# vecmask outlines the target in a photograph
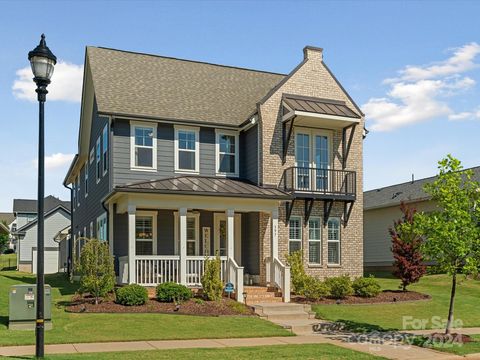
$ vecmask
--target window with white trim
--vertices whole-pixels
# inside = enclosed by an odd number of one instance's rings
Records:
[[[108,124],[104,127],[102,135],[102,149],[103,167],[103,176],[107,173],[108,169]]]
[[[132,122],[131,125],[131,168],[138,170],[156,170],[157,166],[157,124]]]
[[[308,232],[309,236],[308,240],[309,246],[309,263],[317,265],[321,264],[321,222],[320,218],[316,217],[310,217],[308,224]]]
[[[238,167],[239,162],[238,151],[238,134],[233,132],[217,131],[216,134],[216,168],[217,174],[226,174],[231,175],[238,176]]]
[[[135,226],[135,255],[155,255],[157,251],[156,246],[156,214],[152,213],[143,212],[139,212],[136,217]]]
[[[105,241],[107,240],[107,218],[106,213],[103,213],[102,215],[97,218],[97,220],[96,235],[98,240]]]
[[[340,265],[340,218],[330,218],[327,223],[328,233],[328,265]]]
[[[198,226],[198,216],[193,215],[187,215],[187,256],[193,256],[198,255],[198,245],[199,241]]]
[[[289,254],[291,254],[297,251],[300,251],[302,247],[302,221],[301,217],[296,217],[292,216],[289,221]]]
[[[76,179],[77,185],[76,184],[77,192],[77,206],[80,206],[80,187],[81,189],[80,184],[80,174],[79,174]]]
[[[84,181],[85,197],[89,196],[88,195],[89,187],[88,189],[89,172],[89,166],[87,161],[85,164]]]
[[[92,164],[95,158],[95,151],[93,147],[90,151],[89,158],[89,164]]]
[[[96,180],[97,184],[100,180],[101,172],[101,149],[100,138],[99,136],[96,142]]]
[[[175,127],[175,170],[181,172],[188,172],[199,173],[199,129],[190,127]]]
[[[94,231],[93,222],[94,221],[90,222],[90,235],[89,233],[90,238],[94,238]]]

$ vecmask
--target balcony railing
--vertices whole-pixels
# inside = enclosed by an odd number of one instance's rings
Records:
[[[291,167],[284,170],[281,186],[285,191],[299,195],[304,194],[306,195],[311,194],[319,195],[319,197],[332,198],[342,198],[355,200],[356,194],[356,172],[354,171],[328,169],[308,167]]]

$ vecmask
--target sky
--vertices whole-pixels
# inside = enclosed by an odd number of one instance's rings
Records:
[[[370,131],[364,142],[364,190],[398,183],[433,175],[437,172],[437,161],[449,153],[460,159],[466,168],[480,165],[478,153],[480,118],[480,31],[478,24],[480,2],[470,1],[443,2],[439,1],[189,1],[51,1],[0,1],[0,28],[2,35],[2,50],[0,54],[0,211],[11,211],[13,198],[36,198],[37,192],[38,109],[27,54],[37,45],[42,32],[46,34],[48,45],[58,59],[46,103],[46,193],[69,200],[69,193],[62,183],[71,160],[77,149],[80,103],[85,46],[101,46],[284,73],[290,72],[303,58],[302,50],[305,45],[324,47],[324,60],[366,115],[367,127]]]

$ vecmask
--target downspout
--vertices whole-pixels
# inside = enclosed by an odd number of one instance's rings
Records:
[[[72,262],[73,254],[73,248],[72,244],[73,238],[73,205],[73,189],[64,183],[64,187],[70,190],[70,202],[71,206],[70,211],[70,215],[71,219],[70,224],[70,233],[67,249],[68,254],[67,261],[67,274],[70,279],[72,272],[72,266],[73,260]]]

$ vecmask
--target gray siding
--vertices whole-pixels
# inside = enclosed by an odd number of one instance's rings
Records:
[[[85,165],[80,172],[80,206],[77,206],[77,198],[72,204],[72,214],[73,218],[72,225],[72,235],[78,235],[79,231],[83,235],[93,237],[97,234],[89,234],[90,224],[93,221],[93,231],[96,231],[96,219],[106,211],[102,205],[102,199],[110,192],[110,185],[111,167],[103,177],[103,156],[101,159],[101,165],[100,180],[97,185],[96,176],[96,171],[95,148],[97,139],[100,137],[101,149],[103,146],[102,131],[108,123],[108,118],[97,114],[97,107],[95,102],[94,106],[92,120],[92,127],[90,136],[89,155],[92,148],[94,151],[94,160],[90,165],[90,159],[88,159]],[[89,167],[88,192],[88,196],[85,198],[85,166]],[[111,144],[110,142],[108,155],[111,160]],[[85,226],[87,229],[87,234],[83,234]]]
[[[244,267],[244,272],[252,275],[256,275],[260,274],[260,259],[259,252],[260,248],[259,237],[259,213],[246,213],[242,215],[242,263]]]
[[[240,178],[248,180],[256,184],[258,183],[258,125],[256,125],[245,132],[241,132],[239,141],[240,143],[239,151],[240,155]]]
[[[44,226],[45,230],[44,246],[47,248],[58,248],[58,243],[54,241],[54,237],[58,232],[66,227],[70,224],[70,215],[62,209],[60,209],[45,218]],[[24,263],[32,261],[32,248],[37,246],[37,225],[36,223],[25,231],[25,235],[21,239],[19,243],[19,261]]]

